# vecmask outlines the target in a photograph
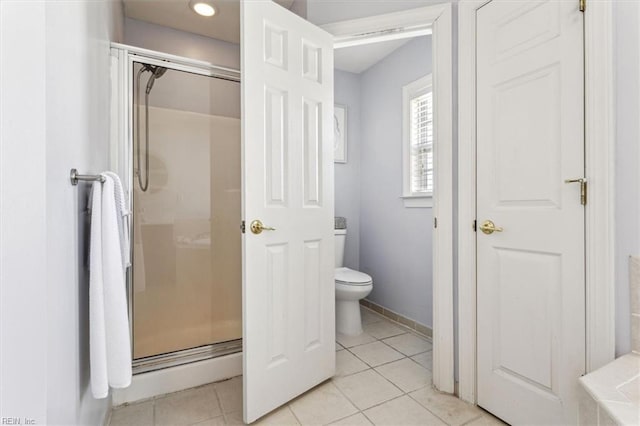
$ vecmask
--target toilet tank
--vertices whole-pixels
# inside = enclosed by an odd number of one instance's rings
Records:
[[[346,233],[347,233],[346,229],[334,229],[335,243],[335,268],[344,267],[344,258],[346,238]]]

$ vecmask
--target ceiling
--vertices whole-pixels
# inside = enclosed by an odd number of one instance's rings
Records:
[[[216,14],[212,17],[203,17],[193,12],[189,5],[189,0],[123,0],[125,16],[131,18],[201,35],[234,43],[240,43],[239,19],[240,7],[240,0],[211,0],[216,10]],[[273,0],[289,10],[294,0]]]
[[[411,38],[366,44],[356,46],[337,49],[334,52],[334,67],[340,70],[358,74],[363,72],[411,40]]]
[[[210,0],[216,9],[216,14],[212,17],[203,17],[193,12],[189,5],[189,0],[123,0],[125,16],[134,19],[168,27],[234,43],[240,43],[239,21],[240,5],[240,0]],[[403,39],[380,42],[338,49],[335,50],[334,58],[335,68],[345,71],[358,74],[363,72],[412,39]],[[290,8],[295,0],[273,0],[286,8]]]

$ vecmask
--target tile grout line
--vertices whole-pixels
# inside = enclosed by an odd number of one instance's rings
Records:
[[[364,411],[387,402],[401,397],[407,394],[401,389],[381,374],[375,370],[375,368],[371,367],[369,368],[353,374],[352,375],[365,372],[369,370],[373,371],[401,392],[402,394],[398,396],[379,403],[365,409],[361,409],[342,391],[338,385],[334,383],[334,385],[338,390],[358,411],[358,412],[363,414],[372,423],[373,423],[364,413]],[[357,414],[355,413],[345,417],[343,419],[351,416]],[[357,357],[354,353],[353,355]],[[335,421],[342,420],[339,419]],[[331,381],[333,382],[333,378]]]
[[[408,394],[384,376],[375,370],[375,368],[369,368],[368,370],[364,370],[358,373],[362,373],[370,370],[381,377],[390,384],[402,393],[401,395],[392,398],[381,402],[365,409],[361,409],[343,393],[336,383],[336,387],[360,412],[364,412],[364,411],[387,402],[398,398]]]
[[[375,368],[372,368],[373,371],[381,377],[388,382],[393,386],[402,392],[403,396],[404,395],[408,394],[406,392],[383,375],[377,371],[376,372]]]
[[[331,377],[330,381],[333,385],[338,391],[357,411],[357,412],[335,420],[328,424],[330,424],[345,419],[362,411],[340,388],[334,381]],[[364,370],[362,371],[366,371],[368,370]],[[300,424],[303,426],[301,422]]]
[[[386,403],[390,402],[408,395],[407,393],[403,393],[403,394],[389,399],[385,401],[375,404],[370,407],[369,407],[364,410],[361,411],[363,412],[369,410],[373,408],[378,407]]]
[[[412,400],[425,409],[445,424],[450,425],[410,395],[410,392],[415,392],[428,386],[433,387],[433,382],[429,385],[407,392],[397,386],[381,373],[375,369],[388,364],[406,359],[409,359],[422,368],[432,373],[432,370],[427,369],[409,356],[399,351],[384,341],[384,339],[400,336],[408,333],[404,332],[397,335],[389,336],[383,338],[379,338],[372,336],[376,341],[381,342],[386,346],[403,355],[403,357],[395,360],[384,363],[374,367],[361,358],[350,350],[352,348],[344,347],[347,351],[370,367],[369,369],[347,375],[342,377],[346,377],[372,370],[381,377],[401,392],[401,395],[376,404],[361,411],[356,405],[356,408],[372,423],[374,422],[366,415],[365,411],[375,407],[405,396],[407,396]],[[355,404],[342,392],[340,388],[336,385],[336,387],[355,407]],[[413,355],[415,356],[432,351],[432,349]],[[357,345],[352,347],[364,346],[364,345],[376,342],[372,342],[361,345]]]
[[[363,361],[358,358],[355,355],[351,354],[355,357],[361,362],[364,363],[367,368],[347,374],[341,375],[335,374],[332,378],[332,379],[335,378],[337,379],[345,377],[349,377],[355,374],[357,374],[372,368],[373,367],[371,367]]]
[[[371,409],[378,407],[387,403],[401,398],[408,395],[405,392],[404,394],[397,396],[382,402],[375,404],[372,406],[360,411],[371,423],[375,425],[374,421],[367,416],[365,412]]]
[[[381,367],[397,362],[402,361],[406,359],[410,360],[416,364],[420,367],[432,373],[433,372],[416,361],[411,359],[411,357],[407,356],[404,357],[393,361],[392,361],[381,364],[375,367],[370,367],[374,369]]]
[[[376,366],[373,366],[360,357],[350,349],[360,346],[365,346],[365,345],[374,343],[376,342],[372,342],[361,345],[354,346],[350,348],[345,347],[344,350],[346,350],[356,357],[358,359],[363,362],[371,368],[376,368],[393,362],[402,360],[404,358],[408,358],[432,351],[432,349],[425,351],[412,355],[407,355],[398,350],[387,343],[382,339],[378,339],[376,338],[378,342],[382,343],[399,354],[403,355],[403,357],[392,361],[386,362]],[[387,338],[396,337],[407,333],[404,333],[399,335],[387,337]],[[421,365],[418,363],[421,367],[426,368]],[[416,362],[415,360],[412,361]]]
[[[445,424],[445,425],[452,426],[452,425],[443,419],[438,415],[431,410],[426,406],[419,401],[414,398],[411,394],[408,394],[409,398],[410,398],[419,405],[426,409],[428,411],[434,416]],[[411,393],[416,392],[425,388],[421,388]],[[429,386],[432,390],[433,388],[433,383]]]
[[[291,406],[291,404],[289,403],[287,403],[286,407],[291,413],[295,419],[299,426],[303,426],[303,424],[302,422],[295,413],[295,412]]]
[[[367,421],[373,425],[375,425],[375,424],[372,419],[368,417],[366,413],[364,411],[360,413],[367,419]]]
[[[368,310],[381,319],[375,322],[369,323],[370,324],[375,324],[381,322],[387,322],[403,330],[405,330],[403,334],[409,333],[423,339],[429,341],[431,344],[433,341],[433,337],[425,335],[421,333],[416,330],[411,328],[406,325],[381,315],[374,311]],[[396,336],[388,336],[383,339],[394,337]],[[364,327],[369,324],[363,324]],[[365,307],[364,309],[369,309]]]
[[[213,388],[215,396],[221,411],[224,422],[227,423],[227,418],[226,414],[227,414],[222,403],[217,387],[213,383]],[[219,382],[214,382],[217,383]],[[214,418],[216,417],[211,417]]]
[[[351,354],[364,363],[371,369],[374,369],[383,365],[389,364],[396,361],[402,360],[403,358],[407,358],[404,354],[400,354],[404,356],[403,357],[391,361],[385,362],[381,364],[374,366],[373,366],[360,357],[356,354],[350,351],[349,351]]]
[[[418,389],[407,394],[409,397],[436,417],[436,418],[440,419],[443,423],[449,426],[454,426],[448,422],[430,409],[429,407],[423,404],[412,396],[411,393],[413,393],[428,387],[436,392],[453,397],[459,399],[455,395],[443,393],[434,388],[433,383],[431,383],[431,386],[426,386],[422,388]],[[482,412],[477,416],[472,418],[465,422],[460,426],[466,425],[482,416]]]
[[[494,418],[504,423],[503,421],[481,407],[475,404],[471,404],[474,406],[478,408],[480,412],[478,416],[473,418],[466,422],[461,426],[464,426],[470,424],[470,423],[483,417],[487,417]]]
[[[424,368],[432,373],[433,373],[433,370],[428,368],[421,364],[417,361],[412,358],[419,355],[422,355],[433,351],[431,350],[428,351],[422,352],[414,355],[408,356],[406,357],[408,358],[415,363]]]
[[[389,318],[387,318],[373,311],[369,310],[374,315],[378,316],[381,320],[379,321],[366,324],[363,324],[363,332],[378,341],[381,341],[406,334],[410,334],[421,339],[433,344],[432,338],[424,335],[412,329],[401,323],[396,322]],[[386,322],[390,324],[399,328],[402,332],[398,334],[394,334],[380,338],[373,335],[365,330],[364,329],[367,325],[372,324],[376,324],[380,322]],[[366,343],[363,343],[351,346],[353,347],[365,345],[374,342],[370,342]],[[342,346],[346,349],[349,348],[345,345],[344,345],[338,341],[336,335],[336,341]],[[363,307],[365,309],[369,308]]]
[[[409,332],[405,333],[393,336],[383,338],[378,340],[384,341],[407,335],[409,335],[425,342],[432,346],[433,346],[433,342],[430,340],[421,336],[419,336]]]
[[[392,334],[382,337],[378,337],[365,330],[366,325],[363,326],[363,331],[378,340],[380,340],[398,336],[401,335],[410,333],[410,329],[407,329],[400,324],[397,324],[390,321],[386,321],[391,325],[398,328],[401,332],[396,334]],[[368,325],[372,325],[379,324],[385,321],[381,321],[374,323]]]
[[[474,417],[462,424],[461,426],[469,425],[471,423],[481,418],[484,415],[481,413],[476,417]]]
[[[432,336],[429,336],[420,332],[414,328],[409,327],[409,326],[384,315],[366,306],[362,305],[361,304],[361,308],[366,310],[380,318],[387,321],[406,329],[415,334],[417,334],[421,337],[426,338],[432,341]]]

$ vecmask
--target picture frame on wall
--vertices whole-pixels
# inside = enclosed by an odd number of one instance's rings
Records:
[[[347,106],[336,104],[334,107],[334,163],[347,163]]]

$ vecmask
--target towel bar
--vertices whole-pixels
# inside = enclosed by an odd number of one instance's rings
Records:
[[[104,176],[100,175],[82,175],[78,174],[77,169],[73,168],[70,172],[70,180],[72,185],[77,185],[79,181],[83,181],[90,182],[97,181],[104,182],[105,180]]]

